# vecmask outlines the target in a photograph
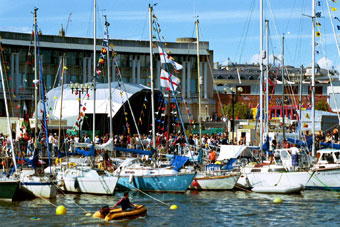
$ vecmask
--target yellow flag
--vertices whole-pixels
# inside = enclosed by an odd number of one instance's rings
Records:
[[[67,70],[68,69],[65,65],[63,68],[63,69]]]
[[[332,12],[333,11],[337,11],[337,8],[333,7],[331,7]]]
[[[317,31],[315,35],[317,36],[315,37],[320,37],[321,35],[321,33]]]

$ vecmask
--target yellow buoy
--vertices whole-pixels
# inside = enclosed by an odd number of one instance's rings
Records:
[[[92,213],[86,213],[85,216],[92,216]]]
[[[176,205],[171,205],[170,208],[171,210],[175,210],[179,207]]]
[[[275,197],[273,200],[273,203],[278,203],[278,204],[282,203],[283,200],[279,197]]]
[[[56,211],[56,215],[65,215],[66,213],[66,208],[62,205],[61,205],[57,207]]]

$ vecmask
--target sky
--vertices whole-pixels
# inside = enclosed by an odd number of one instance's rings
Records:
[[[148,4],[157,3],[154,10],[162,30],[162,34],[168,42],[173,42],[179,37],[195,37],[195,21],[198,15],[200,30],[200,40],[208,41],[210,49],[214,51],[214,62],[224,63],[229,57],[232,62],[245,63],[258,63],[258,54],[260,49],[259,0],[152,0],[97,0],[97,37],[103,38],[104,19],[103,15],[107,15],[108,20],[111,24],[109,28],[110,37],[118,39],[148,40]],[[17,0],[14,5],[13,0],[0,0],[0,31],[6,31],[30,33],[33,25],[33,17],[32,12],[35,7],[39,8],[38,13],[38,25],[44,34],[57,35],[62,23],[66,27],[69,15],[72,14],[66,35],[76,37],[93,37],[93,0],[60,0],[56,1],[36,0]],[[281,36],[285,35],[285,64],[298,67],[303,64],[305,66],[311,65],[312,53],[312,24],[310,16],[312,12],[312,0],[264,0],[264,19],[269,20],[269,56],[274,55],[280,57],[281,53]],[[328,13],[326,1],[329,1],[330,7],[336,7],[337,11],[331,11],[332,18],[336,17],[340,18],[340,3],[335,3],[330,0],[316,0],[316,11],[321,13],[322,17],[317,19],[322,26],[317,28],[321,33],[321,37],[316,37],[316,62],[325,69],[333,66],[340,69],[340,61],[330,19]],[[340,31],[336,27],[340,24],[340,20],[333,20],[336,35],[339,40]]]

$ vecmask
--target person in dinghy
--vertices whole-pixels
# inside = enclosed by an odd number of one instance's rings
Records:
[[[136,209],[136,207],[130,202],[129,198],[129,194],[128,192],[124,192],[124,197],[119,200],[111,209],[114,209],[116,206],[121,205],[122,210],[130,211]]]

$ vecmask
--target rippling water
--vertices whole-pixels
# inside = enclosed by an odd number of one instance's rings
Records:
[[[231,192],[205,192],[189,191],[184,194],[163,194],[151,193],[154,197],[168,204],[177,204],[179,208],[174,211],[165,206],[138,192],[130,192],[130,200],[134,203],[147,205],[147,216],[130,220],[111,221],[107,222],[103,220],[85,216],[86,211],[93,213],[104,205],[112,205],[124,195],[119,192],[112,196],[77,195],[73,194],[63,195],[59,194],[55,200],[49,201],[57,205],[65,205],[67,209],[67,214],[63,216],[55,216],[55,207],[45,200],[39,199],[17,202],[0,202],[0,214],[1,226],[31,226],[35,225],[46,226],[90,226],[95,225],[132,226],[233,226],[237,225],[258,226],[301,226],[322,225],[331,226],[340,225],[340,219],[338,215],[340,211],[340,200],[338,193],[325,191],[306,191],[299,195],[279,195],[283,200],[283,204],[273,204],[271,200],[278,195],[270,195],[251,193],[241,191]],[[33,216],[41,220],[32,220]]]

